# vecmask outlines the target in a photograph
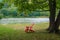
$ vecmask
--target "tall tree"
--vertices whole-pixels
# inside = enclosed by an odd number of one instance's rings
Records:
[[[53,26],[54,26],[55,32],[55,33],[59,33],[59,29],[60,21],[60,9],[56,20]]]
[[[18,14],[20,14],[20,12],[23,12],[25,17],[26,15],[27,17],[28,12],[29,12],[37,10],[41,10],[39,9],[43,10],[47,9],[45,10],[49,9],[47,0],[5,0],[3,1],[6,5],[6,2],[10,7],[11,4],[15,4],[15,5],[18,9]]]
[[[52,25],[53,25],[55,21],[56,9],[56,0],[49,0],[49,5],[50,11],[50,15],[49,19],[50,21],[48,30],[50,30],[51,27],[52,29]]]
[[[0,3],[0,19],[2,19],[3,15],[1,13],[1,9],[3,8],[4,4],[2,3]]]
[[[0,3],[0,9],[5,5],[2,3]]]
[[[59,17],[60,13],[60,10],[59,13],[57,16],[56,20],[55,18],[56,12],[56,0],[49,0],[49,4],[50,12],[50,21],[49,32],[52,33],[53,32],[58,33],[59,31],[59,27],[60,23],[59,19],[60,21],[60,15]]]
[[[48,10],[47,4],[48,6],[48,4],[47,0],[15,0],[15,3],[14,3],[18,8],[19,11],[24,13],[26,17],[28,13],[27,12],[27,11],[31,12],[32,11],[43,9],[44,9],[46,6]],[[43,5],[44,5],[44,6],[43,7]]]

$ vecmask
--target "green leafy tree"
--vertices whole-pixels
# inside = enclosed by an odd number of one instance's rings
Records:
[[[4,5],[3,3],[0,3],[0,19],[2,19],[3,15],[1,15],[1,10]]]
[[[56,0],[56,8],[59,9],[60,9],[60,0]]]
[[[48,3],[48,1],[46,0],[4,0],[3,2],[4,4],[7,3],[10,7],[13,3],[18,9],[18,16],[22,11],[24,14],[24,16],[28,16],[28,13],[36,10],[49,10]]]
[[[0,9],[5,5],[2,3],[0,3]]]
[[[31,12],[36,10],[40,10],[43,9],[43,11],[46,6],[47,8],[45,9],[48,9],[48,4],[47,0],[41,0],[43,1],[39,0],[15,0],[14,3],[17,8],[18,6],[18,11],[21,12],[22,12],[26,15],[23,16],[27,16],[28,13],[26,12]],[[44,5],[44,6],[43,7],[43,5]]]
[[[50,24],[49,24],[49,29],[48,29],[50,33],[56,32],[55,33],[59,33],[59,25],[60,25],[60,9],[56,19],[56,8],[58,8],[59,9],[59,2],[57,0],[49,0],[49,9],[50,9]],[[57,2],[56,2],[57,1]],[[58,2],[58,3],[57,2]]]

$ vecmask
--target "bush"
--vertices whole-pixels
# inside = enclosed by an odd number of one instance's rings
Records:
[[[0,19],[4,18],[3,17],[3,14],[0,14]]]

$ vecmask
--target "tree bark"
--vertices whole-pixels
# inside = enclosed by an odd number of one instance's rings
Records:
[[[49,31],[51,34],[53,32],[58,33],[59,31],[60,19],[60,10],[58,15],[55,21],[56,9],[56,0],[49,0],[49,4],[50,10],[50,20]]]
[[[60,10],[56,20],[52,26],[51,31],[50,29],[50,34],[52,32],[59,33],[59,29],[60,21]]]
[[[59,13],[56,20],[54,25],[55,33],[58,33],[59,31],[60,19],[60,11],[59,9]]]
[[[49,28],[46,30],[51,30],[51,28],[52,28],[55,21],[56,9],[56,0],[49,0],[49,2],[50,14],[49,20],[50,20],[49,24]],[[53,32],[53,31],[52,30],[52,32]]]

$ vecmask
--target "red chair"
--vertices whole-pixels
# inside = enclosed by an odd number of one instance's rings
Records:
[[[30,32],[34,32],[34,30],[32,29],[34,25],[34,23],[29,27],[30,29],[29,28]]]
[[[26,26],[25,32],[34,32],[34,30],[32,29],[34,25],[33,23],[31,26]]]
[[[34,31],[32,28],[32,27],[31,25],[29,31],[31,32],[35,32]]]
[[[25,32],[29,32],[29,27],[27,26],[26,25]]]

